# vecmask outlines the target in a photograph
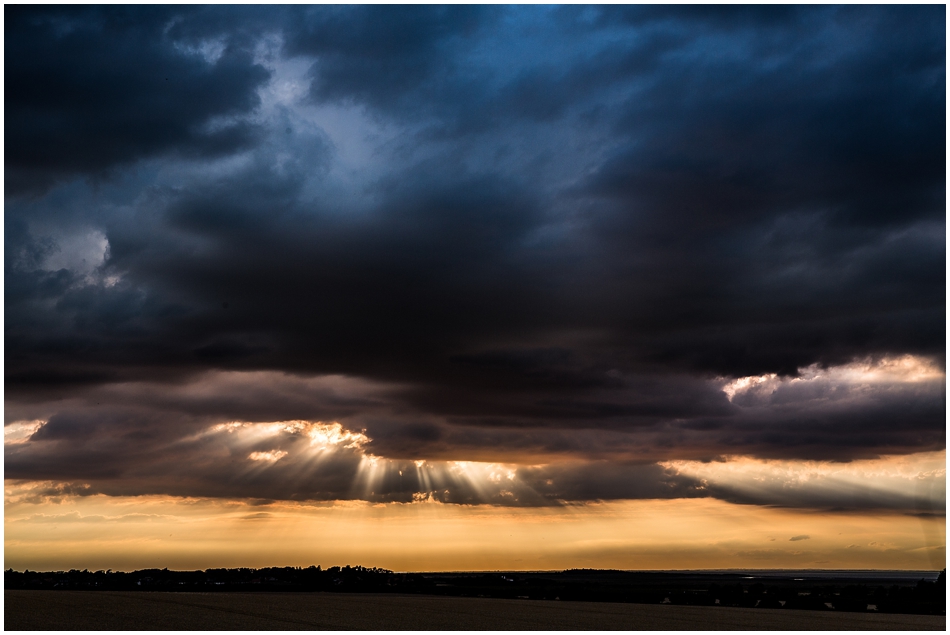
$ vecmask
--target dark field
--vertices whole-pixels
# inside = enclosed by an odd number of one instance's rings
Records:
[[[315,629],[404,630],[408,629],[477,630],[945,630],[945,616],[879,614],[808,611],[774,611],[738,608],[492,599],[366,594],[294,593],[211,593],[43,591],[5,590],[5,630],[183,630],[302,630]]]
[[[129,572],[76,570],[48,572],[6,570],[3,582],[6,590],[64,591],[266,593],[310,592],[359,593],[584,602],[688,605],[727,608],[944,615],[946,606],[945,572],[927,571],[770,570],[764,571],[627,571],[580,569],[540,572],[430,572],[398,573],[384,569],[347,566],[324,569],[313,567],[232,568],[183,571],[148,569]]]

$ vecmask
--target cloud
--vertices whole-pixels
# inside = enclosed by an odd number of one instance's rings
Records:
[[[8,101],[5,226],[5,412],[22,442],[8,445],[6,470],[15,478],[92,482],[109,491],[199,492],[224,496],[348,496],[366,453],[405,466],[416,460],[516,465],[523,488],[475,490],[445,471],[460,501],[539,501],[699,494],[702,482],[657,464],[742,455],[768,459],[843,461],[945,448],[945,210],[944,191],[945,35],[939,7],[770,8],[420,7],[159,8],[136,12],[113,8],[10,8],[6,22]],[[232,447],[185,438],[226,422],[332,421],[368,439],[318,468],[296,459],[297,434],[284,446]],[[710,483],[701,495],[794,505],[829,504],[841,497],[741,491]],[[384,479],[385,487],[357,494],[400,501],[437,491]],[[925,375],[896,370],[905,363]]]
[[[445,83],[452,82],[455,58],[453,54],[462,41],[472,42],[472,37],[499,12],[487,7],[446,6],[442,7],[313,7],[306,9],[285,33],[285,50],[288,55],[305,55],[317,58],[309,72],[312,77],[310,97],[318,101],[337,101],[365,103],[389,110],[395,108],[418,111],[420,97],[445,92]]]
[[[686,497],[703,495],[696,480],[654,464],[570,461],[534,466],[481,462],[387,458],[368,453],[371,440],[362,432],[349,430],[336,423],[297,421],[217,424],[187,435],[166,433],[163,438],[149,438],[125,430],[89,429],[82,438],[75,435],[76,426],[65,427],[60,420],[52,419],[32,436],[28,445],[13,442],[6,445],[7,478],[40,481],[78,479],[88,482],[80,494],[132,495],[141,493],[279,500],[338,500],[357,499],[385,502],[437,501],[442,503],[493,504],[516,506],[559,505],[567,501]],[[138,443],[139,451],[121,447],[126,444]],[[97,456],[99,465],[89,464],[89,456]],[[110,455],[126,457],[120,461],[108,461]]]
[[[230,153],[253,144],[255,128],[242,118],[259,104],[256,91],[268,78],[268,72],[253,60],[251,53],[225,40],[215,59],[189,49],[168,30],[179,17],[171,9],[130,10],[119,8],[56,8],[12,7],[6,14],[5,44],[7,55],[18,61],[7,69],[6,79],[9,95],[5,102],[7,122],[5,161],[8,195],[49,187],[55,180],[70,176],[104,174],[114,167],[146,157],[170,152],[199,157]]]
[[[548,506],[589,500],[650,499],[710,497],[743,504],[832,509],[885,509],[913,513],[939,513],[945,506],[944,452],[839,463],[826,461],[764,460],[735,457],[711,461],[656,461],[657,456],[705,455],[737,432],[716,430],[720,437],[680,435],[670,444],[671,434],[648,427],[638,433],[615,430],[453,426],[445,423],[413,424],[400,420],[386,397],[400,394],[397,387],[372,385],[340,377],[312,380],[263,374],[228,373],[174,387],[148,384],[113,387],[88,396],[113,404],[106,408],[73,400],[46,420],[13,421],[7,427],[14,430],[5,446],[5,473],[9,479],[75,483],[79,488],[52,489],[43,496],[165,494],[169,495],[274,500],[366,500],[378,502],[429,502],[518,506]],[[228,413],[252,412],[275,412],[264,405],[271,400],[281,403],[284,414],[347,413],[346,423],[305,419],[271,421],[226,420]],[[41,402],[32,412],[21,405],[7,415],[39,414],[49,406]]]
[[[790,538],[789,541],[797,541],[806,540],[810,539],[810,536],[806,535],[798,535]]]
[[[734,503],[796,508],[805,507],[843,510],[870,509],[888,509],[913,515],[945,513],[946,487],[945,451],[898,456],[890,456],[846,462],[785,460],[762,460],[743,457],[728,457],[714,462],[682,461],[663,462],[663,466],[679,475],[702,483],[705,494]]]
[[[115,516],[91,515],[84,515],[77,511],[61,514],[49,515],[40,513],[17,519],[11,522],[29,524],[42,523],[46,524],[83,523],[126,523],[153,522],[173,520],[171,516],[160,514],[154,514],[132,513]]]

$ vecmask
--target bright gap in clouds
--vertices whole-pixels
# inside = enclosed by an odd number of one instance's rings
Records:
[[[660,464],[681,475],[700,480],[709,494],[714,497],[753,504],[803,508],[841,508],[864,509],[885,508],[926,515],[944,515],[946,503],[946,450],[847,462],[815,461],[765,460],[739,456],[726,457],[719,461],[667,461]]]
[[[268,437],[275,437],[281,434],[300,435],[310,438],[310,446],[318,450],[330,449],[338,446],[346,449],[359,448],[370,440],[365,434],[344,429],[339,422],[326,423],[295,420],[291,421],[262,423],[232,422],[212,426],[205,432],[213,434],[224,431],[242,438],[242,442],[248,443]]]
[[[4,430],[4,445],[22,444],[28,441],[32,435],[47,422],[43,420],[31,420],[29,421],[18,421],[5,425]]]
[[[798,377],[781,377],[774,373],[736,378],[723,384],[721,388],[731,402],[736,396],[744,393],[771,394],[785,386],[793,386],[797,384],[822,383],[852,386],[880,384],[903,384],[923,382],[945,381],[945,374],[932,360],[911,355],[895,357],[887,357],[857,361],[847,364],[823,368],[820,364],[815,364],[799,369]]]
[[[471,461],[402,460],[386,458],[367,452],[364,446],[372,441],[363,431],[348,430],[338,422],[295,421],[255,423],[247,422],[232,422],[214,425],[188,439],[194,442],[212,440],[224,446],[246,454],[247,459],[262,464],[297,462],[296,472],[306,471],[308,463],[317,464],[333,460],[350,460],[356,468],[350,493],[353,497],[372,500],[387,493],[404,492],[406,485],[414,483],[417,487],[404,494],[414,502],[459,501],[460,492],[465,492],[465,501],[524,503],[512,489],[517,486],[524,490],[532,488],[517,477],[518,465]],[[536,498],[540,493],[532,492]]]

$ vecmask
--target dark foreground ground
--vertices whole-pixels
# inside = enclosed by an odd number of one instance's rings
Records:
[[[4,630],[305,630],[316,629],[341,630],[735,630],[946,630],[946,616],[772,610],[714,607],[413,596],[384,594],[282,593],[204,593],[5,590]]]
[[[4,589],[13,590],[184,592],[253,592],[257,593],[318,592],[445,596],[458,597],[705,606],[766,609],[946,615],[945,571],[777,570],[719,571],[638,571],[571,569],[563,571],[465,572],[398,572],[360,566],[309,567],[232,568],[185,571],[150,569],[131,571],[4,571]]]

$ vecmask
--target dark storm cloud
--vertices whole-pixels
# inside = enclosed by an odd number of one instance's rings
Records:
[[[253,62],[251,52],[224,38],[213,61],[187,46],[192,42],[174,38],[174,10],[158,7],[45,7],[9,6],[5,8],[5,135],[6,195],[47,187],[58,178],[102,174],[111,168],[170,151],[184,155],[211,156],[233,152],[254,142],[254,126],[234,118],[248,113],[259,103],[256,89],[269,78],[265,68]],[[220,125],[209,127],[215,117],[223,118]]]
[[[692,8],[378,7],[6,10],[7,112],[5,248],[7,421],[47,420],[35,438],[8,455],[7,474],[13,478],[91,479],[84,462],[148,491],[183,492],[163,471],[204,491],[237,463],[192,477],[166,467],[153,453],[221,421],[339,421],[368,435],[367,451],[395,460],[604,460],[566,473],[553,491],[532,484],[540,500],[680,495],[694,485],[667,486],[655,461],[728,455],[841,460],[943,448],[945,321],[945,10],[929,7]],[[930,370],[929,379],[889,378],[870,387],[833,369],[859,361],[871,368],[906,354]],[[721,390],[732,378],[778,373],[773,392]],[[293,497],[340,495],[339,486],[291,488]],[[343,461],[324,475],[349,482],[357,463]],[[364,383],[326,392],[324,375]],[[279,497],[276,479],[258,487],[248,496]],[[639,466],[626,487],[610,464]],[[180,456],[188,462],[211,448],[206,439]],[[93,188],[75,179],[107,173],[113,178]],[[788,384],[808,368],[827,374]],[[267,474],[282,474],[291,457],[279,459]],[[420,489],[392,485],[405,498]]]
[[[304,55],[318,58],[309,71],[313,78],[310,91],[312,99],[364,103],[374,107],[418,112],[424,106],[418,98],[420,93],[443,97],[447,81],[455,88],[455,52],[462,46],[471,46],[473,36],[491,25],[498,12],[496,8],[464,6],[383,6],[336,7],[321,6],[306,8],[289,26],[286,32],[285,49],[288,55]]]

